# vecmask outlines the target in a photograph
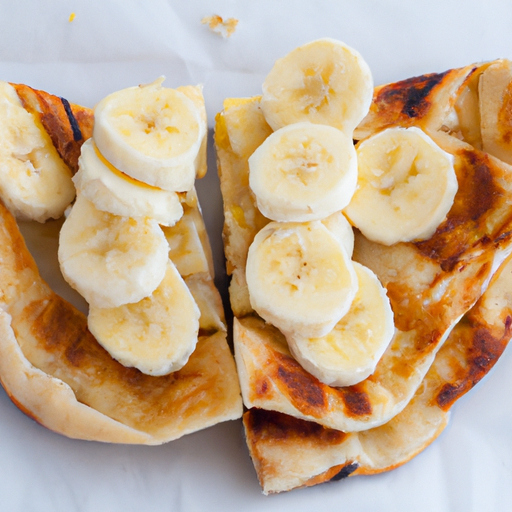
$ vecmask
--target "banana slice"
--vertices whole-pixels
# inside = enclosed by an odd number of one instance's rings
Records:
[[[114,308],[105,309],[91,306],[88,317],[88,327],[91,332],[112,357],[127,367],[135,367],[145,374],[156,376],[165,375],[178,370],[184,366],[195,348],[198,338],[200,312],[188,288],[172,262],[167,260],[165,276],[160,284],[151,295],[134,304],[127,304]]]
[[[5,82],[0,82],[0,196],[11,212],[19,219],[43,222],[50,218],[59,218],[75,197],[75,191],[71,178],[71,172],[59,155],[50,138],[35,116],[25,110],[13,86]]]
[[[135,179],[165,190],[183,192],[190,190],[194,183],[199,154],[206,131],[206,126],[200,111],[191,99],[181,91],[162,87],[163,77],[151,84],[128,88],[114,93],[103,99],[95,108],[95,120],[93,136],[96,144],[102,155],[115,167]]]
[[[327,334],[349,309],[358,287],[356,274],[351,261],[337,238],[318,220],[307,223],[283,223],[271,222],[258,233],[249,249],[246,270],[246,277],[252,307],[262,318],[276,326],[284,333],[295,333],[305,337],[318,337]]]
[[[444,219],[452,206],[458,185],[453,163],[453,157],[440,148],[435,142],[420,129],[412,127],[407,129],[401,128],[391,128],[378,133],[362,142],[356,147],[358,160],[358,188],[345,212],[351,223],[361,231],[368,239],[388,245],[399,242],[428,239]]]
[[[249,184],[256,197],[258,207],[265,216],[273,220],[280,221],[306,222],[312,220],[318,220],[344,208],[349,202],[355,190],[357,182],[357,163],[356,154],[352,140],[339,130],[330,126],[302,122],[289,125],[271,134],[249,158]]]
[[[151,217],[163,226],[172,226],[183,216],[183,209],[178,194],[154,187],[134,179],[118,170],[103,157],[91,138],[82,145],[79,161],[79,170],[73,178],[78,193],[93,203],[98,210],[125,217]]]
[[[321,220],[322,224],[336,237],[346,251],[348,256],[351,258],[353,254],[355,241],[354,232],[352,227],[342,212],[337,212]]]
[[[269,125],[275,130],[292,123],[303,121],[330,125],[340,129],[350,136],[355,128],[368,112],[373,97],[373,80],[369,67],[360,54],[342,42],[333,39],[323,38],[309,43],[297,48],[284,57],[278,60],[264,81],[261,105],[265,117]]]
[[[390,342],[394,333],[393,313],[386,291],[375,274],[363,265],[353,262],[359,285],[358,291],[348,312],[326,336],[315,338],[306,338],[292,334],[286,336],[291,352],[303,368],[327,385],[336,386],[350,386],[362,381],[374,372],[376,366]]]
[[[504,59],[492,63],[481,75],[478,86],[479,108],[481,122],[480,127],[483,146],[484,151],[512,165],[512,62]]]
[[[123,304],[137,302],[151,294],[161,282],[166,272],[169,248],[167,241],[157,221],[147,218],[136,219],[117,216],[97,210],[91,202],[79,195],[60,231],[58,257],[61,270],[66,281],[82,295],[91,306],[102,308],[116,307]]]

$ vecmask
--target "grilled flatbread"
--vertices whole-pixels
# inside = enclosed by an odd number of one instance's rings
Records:
[[[512,249],[511,222],[512,168],[463,142],[442,132],[437,137],[442,147],[454,156],[459,188],[454,204],[446,219],[429,240],[416,243],[402,243],[387,247],[357,235],[353,259],[373,270],[387,289],[395,316],[396,334],[373,375],[361,383],[347,388],[333,388],[320,383],[295,363],[284,371],[280,363],[265,365],[270,353],[275,351],[275,340],[283,337],[259,319],[244,319],[255,314],[250,307],[245,286],[231,298],[236,318],[234,334],[235,348],[245,406],[278,411],[343,431],[358,431],[384,424],[404,408],[418,387],[448,333],[466,311],[470,309],[485,289],[493,273]],[[232,211],[237,200],[233,198],[233,189],[242,189],[248,164],[222,143],[228,138],[218,134],[219,167],[226,200],[226,253],[233,270],[243,275],[247,248],[262,222],[255,205],[244,210],[245,226],[241,226]],[[247,186],[245,192],[238,191],[237,198],[246,195],[239,204],[246,204],[252,199]],[[230,287],[236,289],[243,277],[236,276]],[[311,390],[305,397],[297,388]],[[243,292],[247,296],[242,302],[238,298]],[[217,133],[223,129],[219,122]],[[249,225],[248,217],[255,220]]]
[[[248,445],[263,491],[267,494],[344,478],[348,476],[379,473],[393,469],[404,464],[432,443],[447,425],[451,406],[475,385],[494,365],[506,347],[512,333],[512,259],[510,257],[495,276],[492,283],[478,302],[455,327],[435,358],[420,387],[405,409],[383,426],[357,433],[344,433],[280,413],[253,408],[244,414],[244,424]]]
[[[451,332],[458,320],[486,316],[478,311],[465,316],[486,289],[491,278],[512,250],[511,166],[483,151],[480,130],[480,112],[486,108],[478,96],[480,79],[489,67],[488,63],[415,78],[376,88],[370,113],[356,130],[354,137],[359,140],[390,126],[417,126],[428,132],[443,149],[453,155],[459,188],[447,217],[429,240],[385,246],[372,242],[357,233],[353,259],[373,269],[386,288],[393,308],[397,330],[393,340],[371,376],[360,384],[344,388],[334,388],[324,385],[305,371],[290,355],[284,336],[257,316],[251,307],[245,280],[245,262],[247,250],[255,235],[268,221],[262,216],[248,187],[247,152],[240,149],[257,147],[271,131],[259,109],[259,98],[226,101],[224,110],[217,118],[216,139],[225,213],[224,235],[228,272],[232,274],[230,296],[235,318],[234,339],[236,356],[245,404],[250,409],[244,419],[249,446],[264,492],[277,492],[302,485],[311,485],[338,476],[384,471],[403,463],[427,446],[442,430],[447,421],[446,404],[432,410],[424,398],[425,389],[430,389],[426,375],[435,382],[434,397],[439,391],[439,379],[432,377],[441,364],[454,365],[457,359],[438,356]],[[396,437],[387,454],[378,442],[379,436],[389,436],[392,431]],[[509,325],[502,333],[493,333],[503,349],[509,336]],[[471,365],[469,352],[461,351],[458,366]],[[312,469],[321,459],[324,468],[318,471]],[[492,316],[481,320],[486,325],[495,322]],[[462,327],[457,327],[450,339],[460,334]],[[369,439],[367,448],[360,448],[363,439]],[[262,455],[270,445],[272,456]],[[375,462],[378,453],[383,461]]]
[[[179,222],[166,234],[182,241],[172,247],[171,254],[201,309],[200,327],[197,347],[186,365],[181,370],[162,377],[145,376],[138,369],[125,367],[111,357],[98,343],[87,328],[86,316],[51,290],[41,277],[35,263],[27,248],[13,216],[0,200],[0,381],[13,402],[29,416],[50,429],[73,438],[120,443],[159,444],[224,421],[242,417],[242,404],[234,360],[226,340],[226,326],[220,297],[213,283],[213,262],[195,190],[183,197],[183,205],[187,221]],[[48,121],[42,123],[72,168],[76,170],[79,147],[64,104],[59,98],[19,86],[32,110],[39,111],[34,99],[49,107]],[[195,245],[200,260],[207,263],[191,272],[180,261],[191,248],[186,241],[193,235],[200,240],[199,248]],[[74,108],[80,119],[78,123],[83,138],[90,136],[93,119],[91,110]]]

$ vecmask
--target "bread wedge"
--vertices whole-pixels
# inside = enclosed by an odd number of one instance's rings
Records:
[[[213,281],[213,262],[207,235],[196,194],[194,189],[182,197],[184,218],[169,230],[168,236],[182,241],[173,246],[169,256],[175,261],[196,258],[202,265],[179,265],[180,270],[199,306],[201,314],[197,346],[185,367],[178,371],[162,377],[146,376],[136,369],[125,367],[111,357],[98,343],[88,330],[86,315],[55,293],[41,277],[34,260],[28,250],[12,213],[0,201],[0,381],[13,402],[26,414],[49,429],[72,438],[127,444],[161,444],[223,421],[241,418],[242,404],[234,360],[226,340],[227,333],[221,299]],[[90,109],[72,106],[58,97],[22,86],[16,86],[27,110],[41,114],[41,123],[65,161],[69,162],[70,176],[78,167],[79,143],[91,136],[94,115]]]
[[[260,319],[251,306],[245,278],[245,262],[248,248],[256,234],[268,221],[258,210],[255,199],[248,186],[248,156],[272,132],[259,107],[260,98],[228,99],[216,121],[216,143],[225,215],[224,240],[228,271],[231,275],[230,296],[234,315],[234,335],[235,353],[245,405],[249,409],[244,418],[247,440],[264,492],[278,492],[347,475],[383,471],[404,463],[435,439],[447,422],[446,404],[431,410],[429,400],[422,401],[430,369],[443,364],[471,368],[470,350],[461,349],[459,358],[437,359],[450,337],[465,329],[466,316],[486,290],[493,276],[512,251],[511,227],[512,169],[507,163],[484,151],[479,138],[481,105],[477,99],[479,80],[490,64],[486,63],[410,79],[376,88],[370,112],[355,131],[354,138],[360,140],[391,126],[417,126],[429,134],[441,148],[453,156],[459,188],[447,217],[428,240],[386,246],[368,240],[356,231],[354,260],[372,269],[386,288],[394,312],[396,333],[373,374],[361,383],[344,388],[333,388],[322,383],[305,371],[291,355],[282,332]],[[376,453],[385,451],[379,438],[395,431],[399,433],[381,462],[368,462],[360,445],[360,439],[370,439],[373,461]],[[504,349],[510,335],[507,317],[510,305],[500,311],[494,335]],[[493,324],[495,317],[476,309],[483,326]],[[440,384],[438,377],[433,377],[432,399],[447,382]],[[339,449],[348,455],[334,463],[332,458]],[[475,107],[462,115],[464,102]],[[326,465],[319,471],[312,468],[321,460]],[[491,367],[484,365],[476,381]]]

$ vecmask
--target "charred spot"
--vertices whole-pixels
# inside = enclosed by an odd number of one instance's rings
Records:
[[[308,439],[327,444],[338,444],[344,441],[347,435],[343,432],[328,428],[313,422],[300,419],[278,412],[254,408],[247,411],[244,415],[244,423],[253,436],[260,439],[266,437],[277,440],[294,439],[300,439],[304,440]]]
[[[66,99],[61,97],[60,99],[64,108],[71,127],[74,141],[79,141],[83,139],[83,137],[77,120],[74,115],[70,105]]]
[[[430,239],[418,242],[414,244],[423,255],[439,263],[444,271],[450,271],[454,269],[462,254],[477,243],[483,246],[493,243],[492,233],[486,233],[485,216],[501,198],[502,194],[493,177],[490,160],[487,155],[481,152],[470,150],[463,150],[458,155],[456,162],[456,170],[459,186],[453,205],[445,220]]]
[[[283,366],[279,366],[278,371],[278,376],[281,382],[285,383],[293,403],[300,410],[307,414],[316,415],[319,409],[325,409],[326,405],[326,398],[322,389],[307,376],[299,372],[294,371],[289,368]]]
[[[458,399],[478,383],[489,371],[494,365],[504,351],[510,337],[512,320],[509,314],[504,321],[504,329],[503,336],[497,340],[488,330],[482,327],[474,330],[472,340],[466,351],[466,357],[468,364],[463,374],[454,382],[443,385],[437,396],[436,400],[439,407],[446,410]]]
[[[218,331],[218,329],[214,327],[208,328],[208,329],[200,327],[199,331],[198,332],[198,337],[209,337],[217,333]]]
[[[346,465],[342,467],[342,469],[335,475],[329,480],[331,481],[338,481],[348,477],[355,471],[358,469],[359,465],[357,462],[353,462]]]
[[[441,409],[447,410],[458,398],[468,391],[463,383],[456,385],[448,383],[442,387],[437,396],[437,403]]]
[[[255,391],[256,395],[261,396],[265,396],[270,388],[268,380],[264,377],[256,380],[255,385]]]
[[[371,403],[366,392],[365,392],[358,385],[344,388],[340,388],[341,396],[344,402],[348,415],[355,417],[369,415],[372,411]]]
[[[325,390],[325,386],[307,372],[290,356],[284,354],[276,353],[277,363],[276,382],[281,391],[285,392],[294,406],[304,414],[315,417],[321,416],[327,408],[327,402]]]
[[[422,117],[432,104],[428,98],[431,92],[437,85],[441,83],[449,71],[442,73],[433,73],[407,79],[385,87],[380,91],[376,99],[376,103],[391,104],[397,103],[402,105],[401,113],[410,118]]]

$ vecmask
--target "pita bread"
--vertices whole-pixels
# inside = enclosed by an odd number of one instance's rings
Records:
[[[373,375],[358,385],[347,388],[331,388],[322,384],[302,369],[289,353],[284,336],[276,329],[264,323],[251,308],[244,273],[247,249],[255,235],[268,220],[261,216],[248,186],[248,165],[239,141],[253,130],[243,123],[253,123],[255,133],[261,138],[266,124],[262,115],[257,116],[259,98],[225,101],[224,110],[217,118],[216,141],[225,212],[224,236],[228,269],[231,274],[230,297],[235,316],[234,333],[235,352],[245,405],[250,409],[244,419],[249,446],[264,492],[277,492],[302,485],[313,485],[334,476],[378,472],[400,465],[420,451],[440,433],[447,421],[443,408],[433,409],[417,397],[425,391],[427,372],[444,363],[433,363],[453,328],[485,291],[491,278],[512,250],[511,229],[511,166],[481,150],[479,86],[480,79],[490,63],[415,78],[376,88],[370,113],[356,130],[355,138],[361,139],[390,126],[418,126],[429,133],[441,147],[453,155],[459,187],[454,204],[447,217],[429,240],[386,247],[369,241],[357,233],[353,259],[373,269],[387,289],[395,316],[396,334]],[[371,439],[372,461],[381,450],[383,463],[368,462],[360,445],[362,439]],[[273,465],[264,465],[262,453],[274,443]],[[386,437],[387,453],[377,440],[379,435]],[[316,460],[322,460],[322,470],[312,471]],[[395,441],[388,444],[389,432],[397,432]],[[508,329],[498,339],[507,340]],[[265,483],[275,478],[276,485]],[[243,213],[236,208],[243,205]]]
[[[379,473],[393,469],[404,464],[432,443],[447,425],[451,406],[475,385],[495,364],[506,347],[512,333],[512,259],[510,257],[495,276],[492,283],[478,302],[455,327],[435,358],[420,387],[404,410],[383,426],[357,433],[344,433],[280,413],[253,408],[246,412],[243,419],[248,446],[264,493],[268,494],[340,479],[348,476]]]
[[[373,270],[387,289],[395,315],[396,333],[374,374],[361,383],[347,388],[331,388],[320,383],[295,363],[284,374],[281,365],[265,364],[270,354],[283,351],[288,355],[284,338],[260,320],[244,317],[254,314],[246,297],[243,307],[232,303],[235,315],[234,336],[235,351],[245,406],[277,411],[343,431],[358,431],[384,424],[404,408],[415,392],[449,332],[466,311],[472,307],[485,289],[491,276],[512,249],[511,167],[477,150],[460,140],[440,132],[436,138],[444,149],[454,155],[459,187],[454,204],[446,219],[429,240],[416,243],[402,243],[387,247],[367,240],[360,235],[356,237],[354,259]],[[235,187],[243,188],[247,164],[230,149],[220,146],[218,154],[224,193],[233,194],[249,205],[244,211],[245,218],[256,219],[250,224],[245,220],[246,227],[241,227],[231,209],[236,202],[230,194],[225,200],[226,229],[225,234],[228,267],[243,272],[248,246],[263,221],[259,221],[256,206],[246,184],[245,198]],[[315,390],[315,398],[296,397],[297,387]]]
[[[28,415],[49,429],[73,438],[120,443],[160,444],[221,422],[242,417],[242,404],[234,360],[227,343],[225,321],[220,296],[213,283],[213,262],[196,194],[194,190],[182,198],[185,212],[192,223],[178,223],[174,229],[183,240],[187,240],[187,225],[194,227],[206,266],[198,271],[184,276],[193,294],[200,297],[201,321],[197,348],[183,369],[163,377],[150,377],[133,368],[126,368],[112,358],[97,342],[88,330],[86,316],[51,290],[41,277],[34,261],[27,248],[13,216],[0,201],[0,381],[15,404]],[[56,146],[71,163],[70,168],[76,168],[79,151],[64,103],[59,98],[19,85],[31,107],[38,111],[37,100],[46,121],[43,125],[57,141]],[[93,120],[91,110],[72,107],[79,117],[78,126],[85,127],[81,135],[90,136]],[[175,247],[175,255],[179,256],[180,247]]]

